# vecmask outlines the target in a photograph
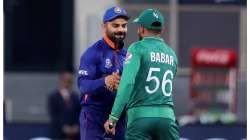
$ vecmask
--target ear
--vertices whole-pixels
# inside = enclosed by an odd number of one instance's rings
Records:
[[[143,35],[144,31],[142,26],[139,26],[138,29],[138,34]]]
[[[144,35],[145,31],[145,28],[143,26],[142,28],[142,32]]]
[[[142,34],[143,30],[143,27],[141,26],[139,26],[138,31],[140,31]]]
[[[106,33],[106,24],[105,23],[101,23],[101,27],[103,32]]]
[[[140,27],[137,28],[137,32],[139,35],[140,31]]]
[[[141,26],[142,34],[145,34],[146,31],[144,27]]]

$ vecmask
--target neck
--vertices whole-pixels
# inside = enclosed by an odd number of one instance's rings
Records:
[[[160,37],[160,34],[147,34],[145,35],[143,36],[145,37]]]
[[[111,48],[116,49],[118,48],[118,44],[115,43],[106,35],[105,34],[103,38],[105,41]]]
[[[162,32],[161,30],[149,30],[145,28],[144,29],[144,37],[154,36],[159,37],[160,37]]]

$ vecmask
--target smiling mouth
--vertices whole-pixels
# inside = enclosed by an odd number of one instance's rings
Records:
[[[119,38],[123,38],[125,36],[123,35],[115,35],[115,37]]]

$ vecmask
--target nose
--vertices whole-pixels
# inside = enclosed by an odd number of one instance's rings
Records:
[[[118,31],[121,32],[126,32],[127,31],[127,27],[125,27],[119,26]]]

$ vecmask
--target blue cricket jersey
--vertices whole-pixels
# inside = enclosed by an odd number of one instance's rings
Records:
[[[110,113],[116,94],[111,92],[105,88],[105,76],[112,74],[114,72],[119,71],[120,75],[122,74],[123,66],[126,54],[126,50],[123,48],[119,50],[112,48],[112,42],[105,36],[100,40],[96,42],[96,43],[89,47],[81,57],[79,70],[78,73],[78,86],[80,90],[80,102],[82,106],[92,107],[92,108],[109,111]]]

